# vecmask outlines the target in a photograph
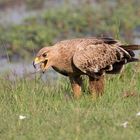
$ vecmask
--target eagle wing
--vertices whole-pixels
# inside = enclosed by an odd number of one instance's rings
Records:
[[[87,74],[92,75],[105,72],[106,71],[112,71],[113,69],[113,64],[121,62],[121,65],[123,61],[125,64],[125,60],[130,59],[131,57],[131,55],[125,50],[117,45],[108,44],[104,42],[97,43],[91,43],[93,42],[86,44],[85,42],[80,44],[77,47],[77,49],[73,57],[73,62],[75,66],[83,72]]]

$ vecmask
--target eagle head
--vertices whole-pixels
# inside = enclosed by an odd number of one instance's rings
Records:
[[[49,60],[49,56],[50,48],[49,47],[45,47],[41,49],[37,54],[33,62],[33,65],[35,69],[38,69],[43,71],[44,72],[49,66],[49,62],[48,64]],[[39,64],[39,68],[38,66]]]

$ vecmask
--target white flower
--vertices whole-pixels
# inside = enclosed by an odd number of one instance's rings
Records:
[[[19,115],[19,119],[22,120],[26,119],[28,117],[21,115]]]
[[[127,127],[128,123],[128,121],[125,122],[120,125],[123,126],[125,129]]]
[[[140,112],[139,111],[136,115],[136,116],[140,116]]]

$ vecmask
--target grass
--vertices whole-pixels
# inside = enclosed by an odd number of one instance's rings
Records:
[[[62,140],[94,140],[92,139],[101,140],[127,140],[125,139],[132,140],[132,139],[136,140],[140,139],[140,117],[136,116],[136,113],[140,111],[140,76],[139,69],[133,69],[139,66],[137,64],[133,64],[133,68],[130,66],[128,66],[126,71],[120,76],[106,76],[106,89],[104,95],[96,101],[93,101],[87,90],[84,92],[82,97],[78,100],[73,99],[70,95],[70,85],[68,81],[64,78],[59,79],[51,83],[48,82],[46,83],[37,78],[33,79],[26,78],[20,79],[17,78],[15,81],[10,81],[5,77],[0,77],[0,139],[3,140],[55,140],[53,139]],[[124,92],[136,92],[136,96],[126,97],[128,98],[123,97]],[[126,121],[128,121],[128,125],[125,129],[121,124]],[[20,115],[26,116],[26,118],[22,120],[18,119]],[[85,81],[85,88],[87,85]]]

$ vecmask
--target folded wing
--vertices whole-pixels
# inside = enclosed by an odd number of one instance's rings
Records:
[[[78,46],[76,51],[73,57],[73,61],[74,65],[84,73],[86,73],[86,74],[94,77],[94,76],[98,74],[99,75],[104,73],[105,72],[114,74],[120,72],[124,64],[125,64],[132,61],[136,61],[139,60],[134,58],[134,54],[132,51],[128,51],[124,49],[118,45],[113,45],[108,43],[102,42],[103,43],[95,44],[94,43],[88,44],[81,44]]]

